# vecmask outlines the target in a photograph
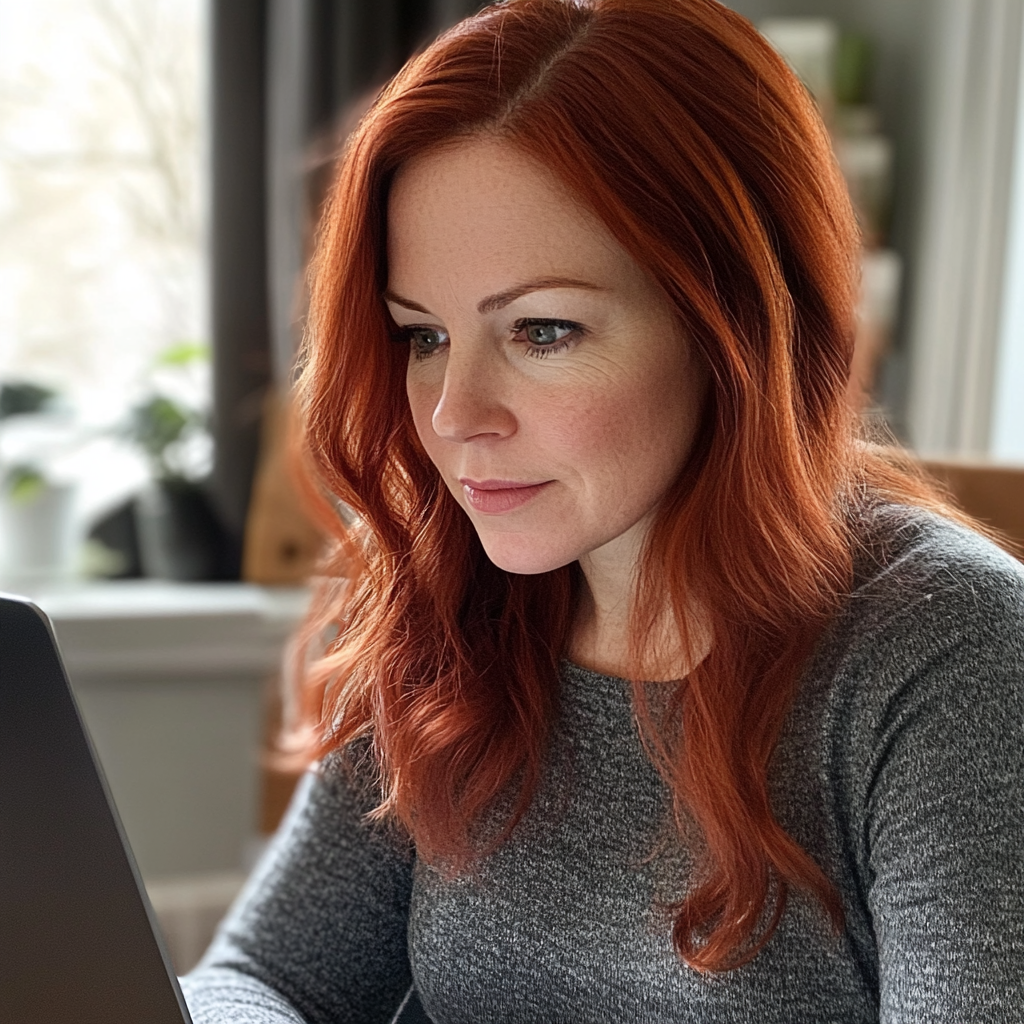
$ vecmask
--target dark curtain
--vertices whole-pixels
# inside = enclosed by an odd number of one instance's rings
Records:
[[[368,90],[386,80],[412,52],[440,30],[481,5],[473,0],[211,0],[211,154],[212,158],[211,245],[214,470],[209,491],[227,536],[226,576],[237,576],[251,485],[258,454],[261,412],[267,388],[286,389],[290,382],[301,307],[301,283],[319,180],[325,179],[324,164],[347,108]]]

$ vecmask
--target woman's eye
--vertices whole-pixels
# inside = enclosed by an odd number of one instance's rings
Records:
[[[412,327],[403,328],[403,333],[409,341],[412,353],[418,359],[428,357],[447,341],[447,333],[439,329],[426,327]]]
[[[572,322],[564,321],[531,319],[519,321],[513,327],[516,337],[521,336],[531,347],[528,354],[542,356],[565,349],[582,331],[580,325]]]

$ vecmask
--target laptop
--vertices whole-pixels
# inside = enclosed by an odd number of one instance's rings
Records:
[[[64,671],[51,625],[42,611],[23,598],[0,595],[0,1020],[22,1024],[192,1024],[141,879]]]

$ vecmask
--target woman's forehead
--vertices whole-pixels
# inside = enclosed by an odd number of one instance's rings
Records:
[[[600,287],[630,278],[640,270],[602,222],[574,199],[567,189],[537,160],[508,143],[484,138],[432,150],[402,166],[390,191],[388,213],[388,289],[407,296],[411,286],[458,284],[468,280],[480,280],[486,294],[511,287],[515,282],[549,277],[585,280]]]

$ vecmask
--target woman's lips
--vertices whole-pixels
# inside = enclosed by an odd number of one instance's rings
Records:
[[[529,483],[501,480],[493,480],[477,481],[466,478],[460,478],[468,505],[476,511],[486,514],[501,514],[517,509],[529,501],[552,482]]]

